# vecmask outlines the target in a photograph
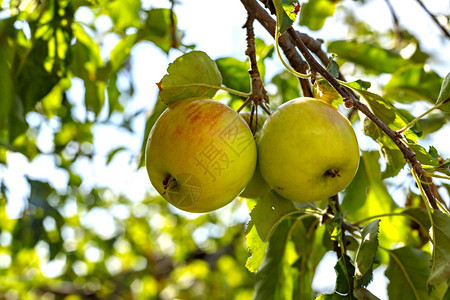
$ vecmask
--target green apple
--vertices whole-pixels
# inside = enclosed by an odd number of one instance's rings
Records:
[[[321,100],[304,97],[286,102],[275,110],[264,124],[258,143],[258,164],[263,178],[276,193],[290,200],[300,202],[309,202],[327,199],[345,188],[352,180],[356,173],[359,162],[359,149],[357,139],[351,123],[333,106]]]
[[[217,101],[206,99],[200,100],[183,100],[170,105],[166,111],[161,115],[150,132],[146,147],[146,166],[151,183],[155,188],[169,203],[184,211],[201,213],[215,210],[226,205],[236,198],[249,182],[254,172],[257,152],[253,136],[249,127],[239,114],[227,106]]]
[[[271,190],[270,188],[264,180],[260,172],[259,167],[257,163],[254,173],[250,181],[244,190],[240,195],[241,197],[248,198],[259,198],[263,196],[263,195]],[[258,114],[256,126],[255,139],[256,143],[258,141],[262,127],[268,117],[266,115]],[[245,111],[240,113],[240,114],[250,127],[250,112]],[[255,124],[256,117],[252,117],[252,123]]]

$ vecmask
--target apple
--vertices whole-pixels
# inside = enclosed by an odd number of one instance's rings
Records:
[[[249,182],[254,172],[257,152],[253,136],[248,125],[238,113],[224,104],[210,99],[192,100],[181,100],[171,105],[161,115],[150,132],[146,147],[146,167],[151,182],[155,189],[170,203],[181,210],[200,213],[213,211],[228,204],[239,195]]]
[[[356,173],[359,162],[359,149],[357,139],[351,123],[333,106],[323,101],[314,98],[302,97],[287,102],[277,108],[266,121],[262,129],[258,144],[258,164],[263,178],[273,190],[281,196],[296,202],[310,202],[324,200],[336,194],[345,188],[352,180]]]
[[[244,190],[240,195],[241,197],[248,198],[259,198],[263,196],[263,195],[271,190],[267,183],[264,180],[261,174],[257,163],[254,173],[250,181]],[[256,126],[255,139],[256,143],[258,141],[262,127],[268,117],[262,114],[258,114]],[[240,113],[240,114],[250,127],[250,112],[246,111]],[[252,123],[255,124],[256,117],[254,116],[252,119]]]

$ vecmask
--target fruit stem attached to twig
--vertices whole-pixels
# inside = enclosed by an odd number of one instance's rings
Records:
[[[253,28],[253,24],[255,19],[255,10],[248,10],[248,15],[246,23],[243,27],[246,28],[247,34],[247,48],[245,54],[249,57],[250,61],[250,68],[249,73],[251,80],[251,92],[248,98],[244,103],[238,110],[239,111],[249,104],[256,107],[258,106],[262,108],[270,116],[270,111],[268,107],[269,98],[265,89],[257,64],[256,54],[255,37]],[[257,109],[252,109],[250,113],[257,113]]]

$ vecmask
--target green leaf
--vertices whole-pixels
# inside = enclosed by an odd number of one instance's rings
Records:
[[[274,0],[273,3],[275,7],[276,11],[277,21],[277,25],[280,29],[280,34],[281,34],[293,24],[296,18],[295,7],[297,5],[299,5],[298,0]]]
[[[114,72],[118,70],[130,55],[131,50],[134,45],[138,42],[138,34],[136,33],[132,33],[134,34],[127,35],[123,38],[117,44],[113,49],[110,54],[110,62],[112,67],[112,71]]]
[[[297,98],[301,95],[298,78],[294,76],[288,71],[283,71],[273,77],[271,82],[277,87],[277,93],[271,97],[271,104],[273,104],[277,107],[283,103],[293,99]]]
[[[250,77],[248,72],[249,68],[248,63],[239,60],[233,57],[226,57],[224,58],[220,58],[216,60],[217,67],[221,74],[223,79],[223,84],[228,87],[235,90],[246,92],[250,92]]]
[[[123,112],[124,108],[120,102],[119,99],[121,93],[120,92],[117,86],[117,73],[113,73],[108,80],[106,88],[107,89],[108,103],[109,115],[110,117],[113,112]]]
[[[106,10],[108,14],[112,20],[114,24],[116,29],[122,31],[130,27],[134,27],[136,28],[140,27],[141,21],[140,15],[141,9],[141,0],[132,0],[120,1],[116,0],[114,1],[106,1]]]
[[[251,255],[247,260],[245,265],[247,269],[251,272],[255,273],[258,269],[263,261],[268,242],[262,241],[257,231],[253,221],[250,221],[247,226],[246,234],[245,238],[246,244],[247,249],[250,251]]]
[[[291,228],[291,243],[295,246],[295,251],[298,256],[298,258],[292,268],[298,272],[298,287],[295,291],[295,296],[291,297],[293,299],[313,299],[314,292],[311,287],[317,265],[319,264],[323,256],[326,252],[325,248],[321,246],[319,247],[321,240],[321,232],[317,227],[319,220],[315,217],[311,216],[309,217],[295,221],[293,228]]]
[[[336,209],[334,203],[332,207],[334,215],[333,219],[325,223],[328,232],[331,240],[334,241],[341,241],[342,239],[342,228],[343,218],[342,214],[338,211]]]
[[[282,270],[283,270],[283,262],[287,241],[289,236],[290,222],[284,221],[277,228],[274,233],[270,238],[265,257],[263,262],[256,274],[256,280],[254,288],[254,293],[253,300],[271,299],[281,299],[282,294],[284,278]]]
[[[445,115],[441,113],[434,113],[432,112],[425,118],[420,119],[417,123],[419,124],[420,128],[422,128],[422,132],[424,137],[441,129],[447,122]]]
[[[13,79],[10,68],[14,54],[13,48],[8,46],[7,41],[0,38],[0,93],[1,97],[0,106],[0,131],[8,129],[8,116],[11,109],[13,105],[15,92]]]
[[[438,91],[442,81],[441,77],[434,72],[425,70],[424,65],[422,64],[410,64],[401,68],[393,74],[391,78],[384,88],[384,97],[400,102],[412,102],[418,100],[426,100],[432,103],[434,103],[438,97]]]
[[[408,143],[408,147],[412,150],[414,151],[419,162],[424,165],[434,166],[438,166],[439,162],[440,162],[439,157],[434,156],[427,152],[425,148],[418,144],[416,144]]]
[[[333,58],[327,66],[327,70],[333,77],[338,78],[339,76],[339,66]]]
[[[420,208],[414,207],[416,208],[410,208],[406,209],[401,213],[409,216],[417,223],[427,232],[429,231],[431,225],[429,217],[426,209],[424,208]]]
[[[336,5],[333,1],[327,0],[310,0],[307,2],[302,4],[300,15],[300,25],[306,26],[313,31],[321,29],[324,25],[327,18],[334,15]]]
[[[167,54],[171,48],[178,48],[181,44],[181,40],[183,36],[183,32],[177,29],[177,18],[175,14],[169,9],[152,8],[148,13],[148,14],[145,26],[140,32],[142,39],[151,41],[162,50]]]
[[[275,48],[273,44],[266,44],[263,40],[259,38],[255,38],[255,44],[256,52],[257,64],[259,72],[264,83],[265,77],[265,60],[272,57],[275,50]]]
[[[427,283],[430,285],[437,285],[444,281],[447,281],[450,277],[450,217],[447,215],[437,210],[435,210],[432,215],[433,221],[432,233],[430,233],[434,240],[432,264],[431,269],[431,273]]]
[[[372,217],[377,215],[393,213],[399,208],[388,191],[382,177],[379,162],[379,152],[367,152],[363,151],[360,163],[360,168],[355,179],[356,181],[351,183],[352,189],[349,190],[348,195],[346,190],[341,206],[341,210],[346,213],[346,219],[356,222],[363,219]],[[380,233],[378,236],[380,243],[385,246],[389,246],[400,242],[404,242],[408,240],[410,233],[408,219],[395,216],[383,218],[380,224]],[[379,257],[382,263],[386,262],[387,256]]]
[[[436,167],[435,166],[435,170],[441,172],[450,176],[450,158],[446,158],[443,163]]]
[[[351,62],[364,68],[368,71],[376,74],[387,73],[395,73],[400,68],[404,66],[409,65],[409,61],[404,59],[397,53],[393,51],[387,50],[377,45],[367,43],[363,43],[355,41],[334,41],[329,43],[327,47],[329,52],[337,54],[340,59]]]
[[[81,144],[84,142],[92,143],[93,138],[92,129],[92,124],[90,123],[66,122],[62,126],[60,130],[54,135],[54,142],[57,147],[61,146],[64,147],[73,140]]]
[[[43,110],[48,119],[52,117],[52,116],[57,115],[62,105],[63,100],[64,92],[70,88],[71,84],[70,79],[64,78],[59,81],[53,88],[41,101]]]
[[[192,51],[177,58],[174,62],[170,64],[167,70],[168,74],[164,76],[158,84],[160,91],[160,96],[162,101],[169,105],[182,100],[190,98],[212,98],[218,89],[210,86],[219,86],[222,84],[222,78],[216,64],[206,53],[199,51]],[[211,85],[209,86],[199,86],[200,85]]]
[[[368,104],[372,112],[384,123],[394,130],[398,130],[402,128],[409,123],[408,119],[402,115],[400,111],[393,106],[390,102],[386,100],[382,97],[377,94],[364,90],[356,88],[352,84],[342,83],[350,88],[361,96]],[[412,128],[404,133],[406,137],[411,140],[416,141],[421,134],[417,127],[417,123]],[[379,137],[380,135],[374,137],[379,141],[380,141]]]
[[[267,241],[278,225],[285,217],[297,211],[291,201],[285,199],[273,192],[266,194],[261,198],[260,198],[255,206],[250,213],[250,216],[262,241]]]
[[[371,86],[371,82],[358,79],[358,80],[350,82],[345,82],[345,84],[349,87],[362,90],[368,90]]]
[[[346,295],[348,299],[353,299],[353,284],[354,280],[355,268],[352,263],[350,259],[347,255],[343,255],[338,261],[334,268],[336,272],[337,276],[336,282],[335,293],[338,293],[340,295]]]
[[[313,85],[313,97],[316,98],[320,99],[331,104],[336,107],[341,104],[343,103],[343,98],[336,91],[331,85],[329,82],[324,79],[316,79]]]
[[[40,152],[38,148],[37,149],[36,141],[34,137],[25,132],[16,137],[12,145],[13,146],[13,150],[21,153],[25,155],[30,161],[33,160],[36,155]],[[13,124],[12,121],[11,124]]]
[[[395,177],[406,164],[406,160],[403,155],[401,151],[397,149],[393,149],[385,147],[382,146],[380,150],[381,150],[382,155],[386,162],[386,167],[382,174],[383,179],[384,178]]]
[[[387,288],[389,299],[440,299],[436,293],[428,294],[427,280],[430,273],[429,264],[431,258],[429,253],[410,247],[404,247],[393,250],[388,250],[390,257],[389,264],[385,272],[386,277],[390,280]]]
[[[361,278],[357,279],[356,284],[357,287],[366,287],[372,282],[373,278],[373,269],[375,268],[374,265],[379,263],[380,262],[377,256],[374,256],[373,259],[373,263],[371,267]]]
[[[366,200],[370,183],[369,177],[367,176],[366,163],[364,163],[364,160],[361,160],[356,174],[349,186],[344,190],[344,194],[341,206],[342,211],[347,212],[354,212],[358,210],[363,207]],[[363,156],[367,155],[364,151]]]
[[[362,232],[361,238],[361,242],[356,254],[355,261],[355,278],[358,279],[362,278],[367,272],[371,270],[374,260],[374,259],[378,246],[379,219],[377,219],[366,225]]]
[[[439,104],[445,101],[444,105],[440,107],[440,109],[446,112],[450,112],[450,73],[448,73],[444,80],[440,89],[439,95],[437,99],[436,104]]]
[[[49,50],[47,41],[38,40],[35,43],[23,65],[17,79],[16,91],[20,98],[23,104],[24,114],[34,109],[37,103],[52,90],[52,89],[59,81],[61,78],[54,74],[52,69],[47,70],[43,62],[48,60],[48,54]]]
[[[72,51],[72,60],[70,68],[74,76],[79,77],[85,81],[93,81],[97,80],[97,70],[104,65],[103,61],[100,55],[100,50],[98,44],[84,31],[83,27],[79,24],[75,23],[73,26],[73,33],[76,40],[75,44],[71,47]]]
[[[112,160],[117,153],[123,150],[126,150],[126,148],[122,146],[118,147],[117,147],[113,149],[113,150],[109,152],[107,156],[106,165],[109,165]]]
[[[106,83],[102,81],[94,81],[84,80],[85,92],[85,99],[84,99],[86,110],[94,112],[96,116],[98,116],[105,102],[105,93]]]
[[[450,98],[450,73],[448,73],[443,82],[440,90],[439,95],[437,99],[436,104],[438,104]]]
[[[9,131],[9,143],[14,144],[17,138],[22,137],[26,134],[26,130],[28,129],[28,124],[25,119],[25,115],[23,103],[18,96],[14,98],[13,106],[8,117]]]

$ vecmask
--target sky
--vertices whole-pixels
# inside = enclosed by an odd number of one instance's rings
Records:
[[[204,51],[213,59],[230,56],[245,60],[245,30],[241,29],[246,19],[246,14],[240,1],[198,0],[180,0],[175,9],[178,19],[178,27],[186,33],[182,41],[186,44],[195,44],[198,50]],[[75,167],[83,174],[83,184],[87,188],[94,185],[111,187],[114,193],[121,193],[137,201],[141,200],[147,192],[152,189],[144,167],[136,171],[136,163],[130,160],[130,151],[119,152],[109,166],[105,165],[107,154],[115,147],[122,145],[130,149],[131,153],[139,153],[145,126],[146,115],[142,114],[133,123],[133,134],[104,125],[97,126],[94,130],[96,156],[93,161],[80,160]],[[149,111],[155,102],[157,95],[157,83],[166,73],[167,65],[182,53],[172,50],[168,56],[150,43],[140,43],[131,51],[131,74],[134,84],[135,92],[125,112],[131,114],[142,109]],[[69,178],[66,173],[56,168],[51,156],[39,156],[31,164],[19,154],[8,154],[9,168],[0,167],[0,176],[14,189],[10,189],[8,211],[11,216],[19,215],[29,193],[24,175],[34,178],[47,178],[55,188],[63,192]],[[431,53],[439,52],[440,59],[431,62],[431,68],[444,77],[450,69],[450,42],[443,40],[439,30],[414,0],[396,0],[391,2],[399,16],[400,25],[407,28],[424,42],[424,51]],[[356,10],[358,18],[365,21],[381,31],[386,30],[392,26],[390,14],[384,0],[373,0],[363,7],[354,1],[344,1],[346,6]],[[334,289],[335,273],[333,269],[336,259],[335,254],[329,253],[321,263],[313,283],[313,288],[326,292],[330,292]],[[345,38],[347,34],[347,28],[330,18],[321,31],[313,32],[300,28],[305,32],[316,38],[320,38],[326,41]],[[111,234],[111,219],[101,211],[95,211],[86,217],[86,223],[98,229],[100,234]],[[83,119],[82,101],[84,92],[83,82],[75,79],[68,93],[69,100],[77,106],[76,112]],[[387,281],[383,274],[385,268],[377,268],[375,278],[369,289],[381,299],[387,299],[386,289]],[[44,125],[38,139],[38,144],[41,149],[51,151],[52,132],[56,126],[51,121]],[[443,154],[450,158],[450,146],[446,137],[450,136],[450,126],[447,124],[439,138],[423,142],[433,144],[440,140],[437,148]],[[450,5],[448,0],[423,1],[431,11],[450,14]],[[105,38],[101,54],[106,58],[119,39],[115,34],[109,34]],[[267,77],[282,70],[282,66],[277,59],[269,60],[266,70]],[[273,40],[259,24],[255,23],[255,35],[272,44]],[[146,8],[169,7],[168,1],[156,0],[143,1]],[[100,17],[95,24],[100,31],[107,32],[111,25],[110,19]],[[80,9],[75,17],[79,20],[89,22],[93,16],[87,9]],[[358,132],[358,137],[362,150],[376,149],[374,145]],[[370,79],[376,81],[374,85],[386,83],[387,75]],[[335,18],[343,18],[342,12],[338,11]],[[123,88],[127,88],[127,81],[122,79]],[[422,106],[412,114],[419,114]],[[57,265],[47,271],[52,272]]]

